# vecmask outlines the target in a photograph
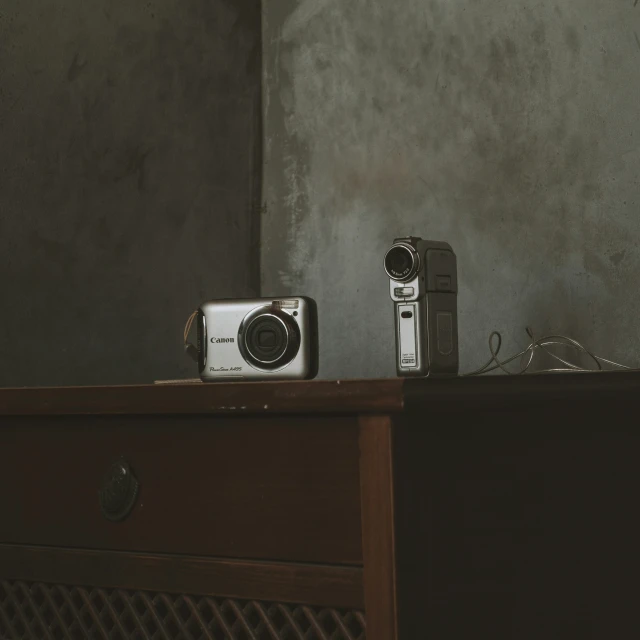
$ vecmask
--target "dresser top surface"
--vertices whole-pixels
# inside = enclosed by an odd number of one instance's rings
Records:
[[[347,414],[374,413],[394,413],[406,410],[431,409],[448,410],[503,407],[520,409],[529,403],[532,408],[541,403],[554,405],[572,403],[633,402],[640,397],[640,372],[609,372],[549,375],[499,376],[445,379],[388,379],[278,382],[169,384],[85,387],[0,388],[0,415],[49,415],[212,414],[334,413]]]

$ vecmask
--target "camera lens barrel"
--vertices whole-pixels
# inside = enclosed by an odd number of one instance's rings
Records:
[[[238,342],[241,352],[246,361],[255,368],[260,370],[271,371],[279,369],[290,363],[296,356],[300,347],[300,331],[296,321],[287,312],[269,307],[262,307],[253,311],[246,316],[242,323],[239,331]]]
[[[271,315],[265,314],[257,317],[250,323],[246,330],[245,337],[245,341],[247,349],[252,356],[258,361],[264,364],[270,364],[278,360],[285,353],[288,343],[288,334],[287,327],[281,319]]]
[[[420,267],[420,260],[419,255],[412,246],[404,244],[396,244],[389,249],[385,256],[384,263],[384,267],[387,274],[391,279],[400,282],[405,282],[413,279],[418,272]]]

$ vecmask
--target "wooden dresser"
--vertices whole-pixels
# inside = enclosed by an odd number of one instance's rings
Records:
[[[521,640],[636,637],[640,632],[636,611],[640,557],[640,428],[640,373],[618,373],[445,380],[390,380],[92,387],[0,390],[0,638],[71,639],[359,640],[400,640],[490,637]]]

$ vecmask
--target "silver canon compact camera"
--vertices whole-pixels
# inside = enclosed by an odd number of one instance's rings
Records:
[[[313,378],[317,374],[318,358],[316,305],[313,300],[305,297],[284,297],[275,299],[217,300],[202,304],[197,312],[198,358],[200,376],[203,381],[214,381],[226,379],[271,379],[276,380]]]
[[[385,256],[384,263],[385,270],[390,279],[390,294],[394,304],[394,313],[396,344],[396,367],[398,376],[436,376],[457,375],[459,366],[457,324],[457,268],[456,257],[450,245],[444,242],[427,241],[416,237],[397,238]]]

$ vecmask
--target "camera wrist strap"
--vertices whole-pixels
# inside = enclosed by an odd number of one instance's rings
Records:
[[[188,341],[190,331],[193,323],[198,313],[198,309],[191,314],[187,320],[184,330],[184,337],[183,335],[185,353],[191,357],[194,361],[198,362],[198,351],[195,345]]]

